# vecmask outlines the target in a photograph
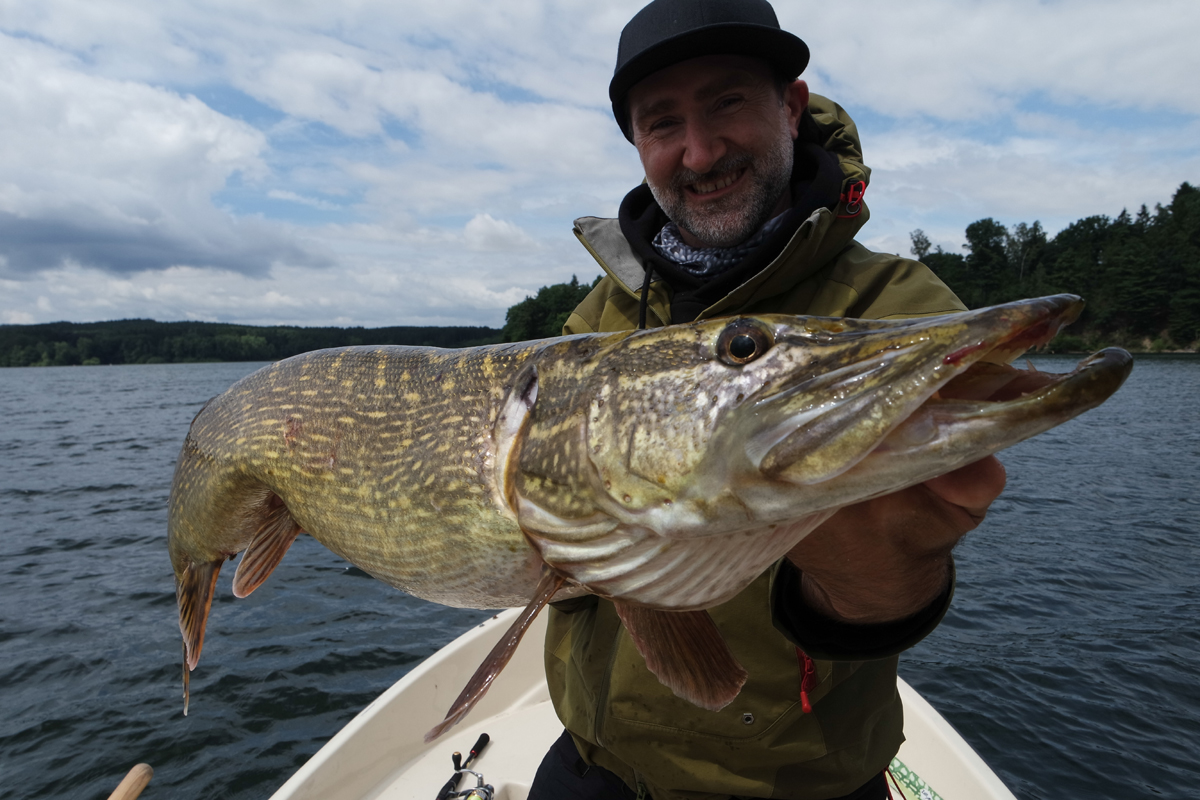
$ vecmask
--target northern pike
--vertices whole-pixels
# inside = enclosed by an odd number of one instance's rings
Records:
[[[245,550],[233,580],[233,594],[243,598],[263,583],[301,531],[377,578],[418,597],[463,608],[527,607],[430,737],[464,717],[508,659],[529,622],[550,599],[588,592],[611,599],[652,672],[676,694],[706,708],[718,709],[734,699],[746,677],[704,609],[728,601],[838,508],[926,481],[1051,428],[1105,401],[1128,376],[1133,359],[1122,350],[1104,350],[1063,375],[1014,368],[1009,362],[1048,341],[1083,309],[1079,297],[1060,295],[945,316],[885,321],[771,315],[724,318],[633,332],[585,335],[455,350],[394,346],[363,346],[318,351],[277,362],[238,381],[197,413],[181,450],[170,499],[168,536],[184,644],[184,697],[203,644],[206,621],[221,564]]]

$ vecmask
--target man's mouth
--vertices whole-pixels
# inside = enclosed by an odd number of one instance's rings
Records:
[[[692,184],[687,187],[690,193],[701,196],[714,193],[723,189],[733,184],[745,174],[747,169],[743,168],[726,173],[715,180],[703,182],[697,182]]]

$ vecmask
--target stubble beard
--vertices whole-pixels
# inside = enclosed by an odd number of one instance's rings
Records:
[[[686,169],[675,174],[667,185],[659,187],[648,181],[653,196],[671,221],[701,242],[702,247],[720,248],[733,247],[745,241],[770,219],[779,199],[789,186],[793,167],[793,140],[785,128],[772,148],[757,159],[745,152],[724,155],[708,172],[701,174]],[[746,177],[750,182],[746,190],[711,201],[693,201],[696,205],[689,205],[685,187],[692,184],[709,182],[744,168],[748,171]]]

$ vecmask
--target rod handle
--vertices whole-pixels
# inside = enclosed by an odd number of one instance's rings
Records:
[[[153,769],[149,764],[139,763],[132,768],[121,781],[107,800],[136,800],[149,783],[153,775]]]

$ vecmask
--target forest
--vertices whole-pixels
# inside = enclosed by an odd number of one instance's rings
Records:
[[[162,322],[134,319],[93,323],[54,322],[45,324],[0,326],[0,366],[49,366],[119,364],[178,363],[213,361],[271,361],[318,349],[365,344],[395,344],[445,347],[460,347],[499,341],[500,330],[484,327],[402,327],[366,328],[255,326],[202,322]]]
[[[1089,302],[1081,319],[1061,334],[1048,349],[1059,352],[1089,351],[1112,344],[1143,351],[1196,351],[1200,342],[1200,189],[1183,182],[1167,205],[1157,204],[1152,212],[1144,205],[1134,214],[1086,217],[1049,238],[1038,221],[1007,226],[990,217],[967,225],[962,254],[934,248],[922,229],[911,232],[912,254],[932,268],[972,309],[1023,298],[1065,292],[1081,295]],[[450,327],[321,328],[139,320],[87,323],[62,322],[28,325],[0,325],[0,366],[35,366],[275,360],[315,349],[362,344],[394,344],[453,347],[558,336],[567,317],[599,279],[583,283],[573,276],[570,282],[546,286],[508,309],[504,328]]]
[[[1088,302],[1082,318],[1058,337],[1051,349],[1081,351],[1112,344],[1147,351],[1196,350],[1200,340],[1200,189],[1183,182],[1168,205],[1156,205],[1152,212],[1144,204],[1134,215],[1124,211],[1114,218],[1093,216],[1075,222],[1049,239],[1038,221],[1007,227],[990,217],[968,225],[963,254],[931,249],[929,239],[920,229],[911,234],[914,256],[928,264],[972,309],[1023,298],[1066,292],[1080,295]]]

